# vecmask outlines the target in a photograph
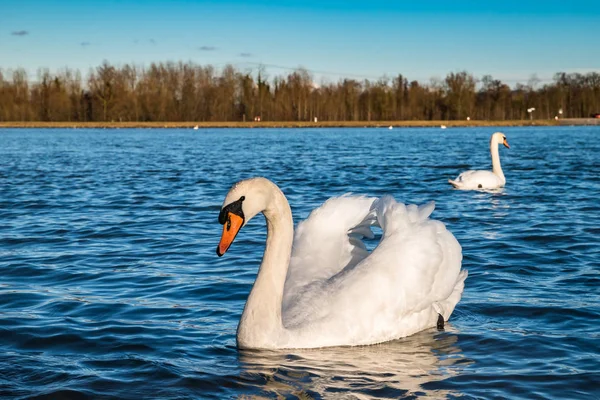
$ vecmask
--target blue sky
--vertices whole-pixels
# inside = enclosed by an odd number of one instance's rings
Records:
[[[0,15],[0,69],[24,67],[33,79],[38,67],[47,67],[54,71],[64,67],[76,68],[85,73],[105,60],[118,65],[128,63],[147,65],[154,61],[188,61],[220,67],[230,62],[239,69],[256,71],[262,63],[271,77],[289,72],[288,68],[304,67],[313,72],[316,81],[335,81],[341,77],[376,79],[384,75],[404,74],[407,78],[427,82],[433,77],[443,78],[450,71],[467,70],[479,76],[490,74],[509,83],[526,82],[534,73],[544,82],[557,71],[575,72],[600,71],[600,7],[593,1],[511,1],[394,1],[312,0],[203,1],[183,0],[161,1],[108,0],[104,1],[3,0]]]

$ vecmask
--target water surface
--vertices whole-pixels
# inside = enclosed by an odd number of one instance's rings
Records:
[[[0,130],[0,398],[233,398],[253,396],[293,398],[524,398],[599,398],[600,354],[600,144],[598,127],[504,128],[512,149],[500,149],[508,187],[498,192],[463,192],[451,189],[446,180],[469,168],[490,168],[488,145],[491,128],[405,129],[92,130],[34,129]],[[238,351],[235,346],[235,329],[262,256],[265,237],[264,218],[256,218],[244,228],[224,258],[215,257],[221,228],[216,219],[224,196],[232,183],[258,174],[277,182],[290,200],[296,223],[329,197],[349,192],[377,195],[392,194],[397,200],[412,203],[437,201],[433,217],[443,221],[463,246],[463,267],[469,270],[465,292],[444,332],[428,330],[411,337],[369,347],[274,351]]]

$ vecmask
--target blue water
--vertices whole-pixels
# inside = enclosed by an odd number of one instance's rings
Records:
[[[0,398],[234,398],[252,396],[295,398],[433,398],[586,399],[600,396],[600,129],[593,127],[502,128],[512,148],[500,150],[507,181],[506,189],[493,193],[455,191],[446,181],[468,168],[489,168],[489,128],[441,129],[105,130],[0,130]],[[403,202],[437,201],[433,217],[445,222],[463,246],[463,267],[469,270],[465,292],[444,332],[431,329],[405,339],[369,347],[273,351],[237,351],[235,344],[236,326],[262,257],[265,237],[264,218],[256,218],[245,227],[223,259],[214,254],[222,228],[216,220],[224,197],[232,182],[260,174],[278,183],[289,199],[296,222],[329,197],[349,192],[382,195],[388,193]]]

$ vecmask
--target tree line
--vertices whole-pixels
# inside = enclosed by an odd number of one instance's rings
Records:
[[[263,121],[347,121],[456,120],[464,119],[491,120],[553,119],[562,110],[562,117],[579,118],[600,112],[600,73],[594,72],[586,73],[555,73],[552,83],[542,84],[534,77],[525,84],[518,84],[513,88],[488,74],[479,80],[467,71],[451,72],[443,79],[433,79],[427,84],[408,79],[400,74],[392,78],[384,77],[377,80],[341,79],[337,82],[316,84],[310,72],[300,68],[288,74],[268,77],[263,67],[253,71],[241,71],[230,65],[218,69],[210,65],[200,65],[190,62],[163,62],[144,67],[126,64],[118,67],[106,61],[83,77],[80,71],[67,68],[55,73],[43,68],[38,71],[37,78],[32,82],[23,69],[0,71],[0,121],[132,121],[136,122],[165,121],[252,121],[259,117]]]

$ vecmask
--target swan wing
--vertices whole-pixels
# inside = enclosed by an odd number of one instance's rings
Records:
[[[371,226],[377,222],[374,212],[371,207],[376,198],[346,195],[329,199],[320,207],[312,211],[308,218],[298,224],[295,231],[292,252],[284,289],[283,302],[283,310],[292,302],[303,289],[312,284],[325,281],[349,265],[356,265],[370,254],[361,239],[365,237],[373,238]]]
[[[382,239],[372,253],[353,266],[348,266],[327,280],[309,287],[292,307],[285,310],[285,319],[289,328],[298,330],[297,342],[304,346],[315,347],[344,344],[349,345],[373,344],[406,336],[435,325],[439,312],[447,321],[462,293],[467,271],[461,272],[462,251],[460,245],[442,222],[428,219],[435,206],[431,203],[420,207],[398,203],[389,196],[377,200],[372,207],[383,230]]]
[[[442,301],[448,298],[454,290],[460,271],[462,260],[462,249],[455,237],[448,231],[443,223],[429,218],[435,207],[434,201],[421,206],[398,203],[390,196],[386,196],[376,203],[378,220],[383,230],[383,236],[375,258],[369,261],[381,266],[384,259],[395,266],[387,269],[394,277],[399,279],[399,284],[406,298],[402,302],[401,312],[408,314],[424,309],[433,303]]]
[[[485,189],[496,188],[502,186],[502,181],[499,176],[490,171],[480,170],[469,170],[462,173],[454,180],[448,181],[455,187],[461,189]]]

